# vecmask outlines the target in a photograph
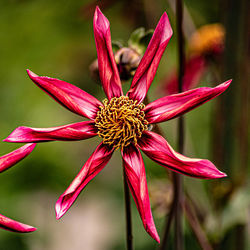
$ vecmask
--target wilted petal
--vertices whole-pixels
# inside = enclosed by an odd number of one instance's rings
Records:
[[[55,209],[56,211],[56,218],[58,219],[62,217],[67,211],[71,206],[77,198],[80,193],[85,186],[103,169],[110,159],[112,155],[113,151],[113,149],[101,143],[96,149],[94,152],[84,165],[77,176],[70,185],[65,192],[61,195],[56,203]]]
[[[205,68],[205,59],[201,56],[194,56],[190,58],[189,58],[185,65],[185,73],[183,79],[183,91],[186,91],[194,88],[198,85],[201,78],[204,72]],[[164,81],[163,85],[166,91],[169,95],[178,93],[178,76],[176,70]]]
[[[21,126],[14,130],[4,141],[9,142],[33,142],[56,141],[62,141],[83,140],[97,135],[97,129],[95,125],[94,121],[83,121],[85,122],[80,122],[62,126],[49,128],[33,128]]]
[[[23,159],[31,153],[35,147],[36,144],[34,143],[29,143],[31,144],[27,144],[21,147],[16,150],[9,153],[0,157],[0,173],[6,170],[14,165]]]
[[[118,97],[123,95],[119,74],[113,53],[112,48],[110,29],[110,24],[108,20],[102,13],[98,7],[96,7],[93,23],[94,23],[94,33],[98,59],[99,75],[105,93],[109,100],[113,97]]]
[[[149,123],[156,123],[166,121],[172,119],[185,113],[191,110],[212,99],[224,92],[229,86],[231,82],[231,79],[213,88],[208,87],[204,87],[191,90],[177,94],[172,95],[157,99],[149,104],[144,108],[145,117]]]
[[[193,177],[205,179],[209,179],[220,178],[227,176],[217,169],[214,164],[209,161],[204,159],[190,158],[184,156],[174,151],[171,147],[163,137],[155,133],[149,131],[145,131],[143,135],[138,142],[138,145],[141,149],[148,157],[164,167],[168,168],[173,171]]]
[[[161,18],[155,30],[150,42],[144,55],[137,69],[130,88],[128,95],[131,99],[138,100],[138,102],[142,102],[145,97],[150,86],[153,80],[157,70],[160,60],[167,45],[173,33],[168,17],[166,13],[164,13]]]
[[[19,222],[15,221],[0,214],[0,228],[10,231],[15,232],[26,233],[31,232],[36,230],[37,229],[33,227]]]
[[[152,215],[149,198],[147,185],[145,169],[142,157],[140,152],[135,146],[131,145],[126,147],[122,153],[123,160],[125,169],[126,177],[127,182],[139,212],[145,229],[149,234],[153,238],[158,242],[160,242],[160,239],[156,230]]]
[[[38,76],[28,69],[27,72],[32,81],[46,93],[52,97],[53,99],[66,108],[75,113],[93,120],[96,116],[96,112],[99,110],[99,106],[103,105],[101,102],[91,95],[77,87],[71,84],[58,79],[47,77],[42,77]]]

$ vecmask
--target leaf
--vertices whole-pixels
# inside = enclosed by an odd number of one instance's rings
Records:
[[[154,30],[151,30],[145,31],[145,28],[141,27],[141,28],[136,29],[131,35],[128,41],[128,46],[133,49],[137,51],[140,55],[144,54],[145,51],[152,36]]]

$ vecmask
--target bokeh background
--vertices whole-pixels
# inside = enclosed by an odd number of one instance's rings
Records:
[[[51,127],[81,121],[81,117],[67,111],[39,89],[28,77],[25,70],[28,68],[38,74],[58,78],[74,84],[100,99],[104,99],[104,95],[100,86],[90,77],[89,66],[96,58],[92,21],[95,5],[98,4],[111,23],[112,39],[126,43],[131,33],[138,27],[154,28],[163,12],[167,10],[174,33],[160,64],[156,77],[149,93],[149,100],[163,96],[167,77],[176,69],[177,56],[176,52],[175,5],[174,1],[130,0],[117,1],[109,0],[98,1],[40,0],[0,0],[0,138],[4,139],[18,126],[23,125],[33,127]],[[248,1],[212,0],[208,1],[186,0],[185,5],[184,30],[186,38],[187,54],[191,35],[200,26],[211,23],[220,23],[224,25],[226,32],[224,51],[219,57],[209,59],[209,64],[200,80],[200,86],[214,86],[233,77],[233,83],[223,95],[185,115],[185,154],[190,157],[211,159],[219,168],[227,173],[229,177],[222,180],[203,181],[185,177],[184,183],[187,194],[193,201],[201,225],[213,249],[249,249],[250,216],[249,161],[249,134],[248,130],[249,112],[249,30]],[[84,190],[67,214],[57,222],[55,218],[54,205],[58,197],[66,189],[95,148],[100,139],[95,138],[84,141],[76,142],[56,142],[39,144],[31,155],[14,167],[0,175],[0,212],[9,217],[37,227],[37,232],[23,235],[0,230],[0,250],[81,250],[116,250],[125,249],[125,224],[121,154],[117,151],[107,166]],[[165,217],[171,198],[171,182],[167,177],[166,170],[144,157],[154,217],[159,234],[163,232]],[[145,232],[134,203],[132,203],[133,219],[133,228],[135,249],[157,249],[157,245]],[[184,226],[186,249],[201,249],[189,224],[185,219]],[[176,149],[176,119],[161,125],[168,141]],[[21,145],[1,142],[0,147],[0,156],[15,149]],[[168,248],[173,249],[172,236],[169,241]],[[129,81],[123,87],[128,88]]]

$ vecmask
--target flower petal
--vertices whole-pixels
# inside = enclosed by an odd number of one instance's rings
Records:
[[[232,80],[229,80],[213,88],[208,87],[204,87],[191,90],[177,94],[172,95],[157,99],[149,104],[144,108],[145,117],[149,123],[154,123],[163,122],[172,119],[185,113],[191,110],[212,99],[224,92],[229,86]]]
[[[205,179],[209,179],[220,178],[227,176],[220,171],[209,161],[204,159],[190,158],[187,157],[175,152],[163,137],[155,133],[149,131],[145,131],[142,136],[138,142],[139,148],[151,159],[164,167],[168,168],[173,171],[193,177]]]
[[[105,93],[109,100],[113,97],[118,97],[123,95],[119,74],[112,50],[111,38],[110,29],[110,24],[108,20],[102,13],[98,7],[96,7],[93,23],[94,25],[94,33],[98,59],[99,75]]]
[[[63,141],[82,140],[90,138],[97,135],[97,129],[95,125],[94,121],[83,121],[85,122],[80,122],[62,126],[49,128],[36,128],[26,127],[22,126],[15,129],[4,141],[9,142],[34,142],[57,141]]]
[[[31,144],[27,144],[21,147],[16,150],[9,153],[0,157],[0,173],[6,170],[14,165],[23,159],[27,156],[32,152],[36,145],[35,143],[29,143]]]
[[[15,232],[25,233],[34,231],[37,229],[33,227],[19,222],[15,221],[0,214],[0,228],[10,231]]]
[[[150,42],[144,55],[137,69],[131,85],[131,87],[127,95],[132,99],[137,100],[141,103],[145,97],[150,86],[153,80],[157,70],[160,60],[167,45],[173,33],[168,17],[166,13],[164,13],[161,18],[155,30]]]
[[[47,77],[42,77],[38,76],[28,69],[27,72],[32,81],[45,92],[53,98],[53,99],[66,108],[75,113],[93,120],[96,116],[96,112],[99,110],[99,106],[103,106],[101,102],[91,95],[77,87],[71,84],[58,79]]]
[[[84,165],[77,176],[70,185],[65,192],[61,195],[56,203],[55,209],[56,211],[56,218],[58,219],[62,217],[67,211],[71,206],[77,198],[80,193],[85,186],[103,169],[110,159],[114,150],[108,146],[101,143],[99,145],[91,156]]]
[[[198,85],[206,67],[205,63],[205,59],[201,56],[191,56],[193,57],[189,58],[185,65],[185,72],[183,80],[183,91],[186,91],[192,89]],[[177,72],[176,70],[164,81],[163,85],[167,94],[169,94],[169,95],[178,93],[178,79]]]
[[[126,177],[127,182],[139,212],[145,229],[153,239],[155,239],[159,244],[160,239],[156,230],[151,210],[149,198],[147,185],[145,169],[142,157],[140,152],[135,146],[131,144],[131,145],[127,147],[122,151],[122,155],[125,169]]]

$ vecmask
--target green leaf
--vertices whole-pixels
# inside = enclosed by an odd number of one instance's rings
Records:
[[[153,34],[153,30],[151,30],[145,31],[145,28],[138,28],[132,33],[128,41],[128,46],[133,49],[137,51],[138,53],[142,55],[145,51],[151,38]]]

